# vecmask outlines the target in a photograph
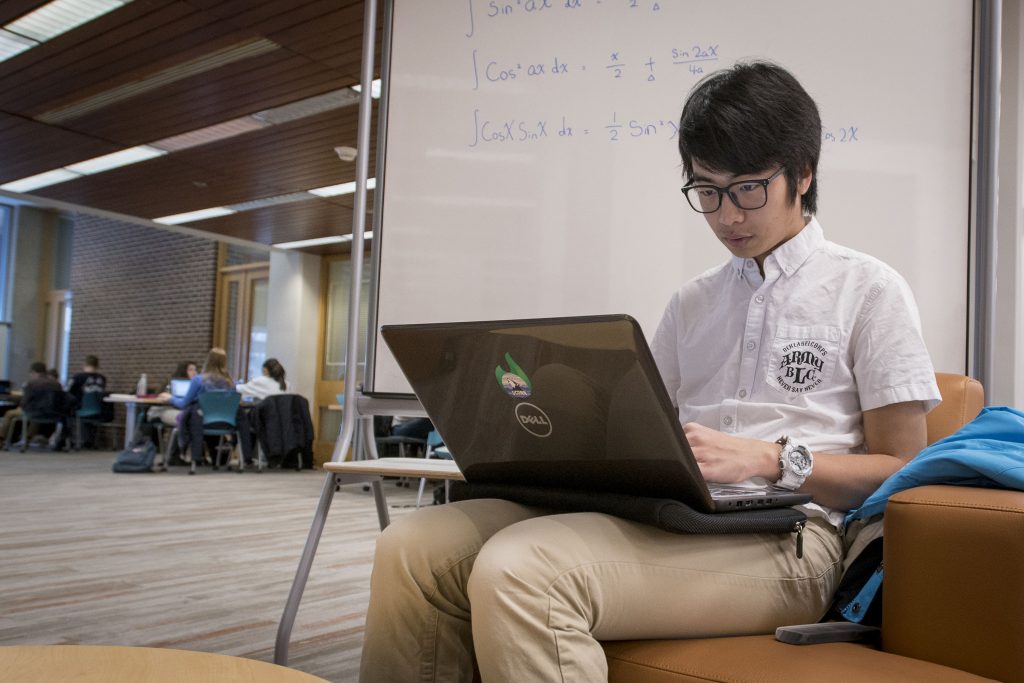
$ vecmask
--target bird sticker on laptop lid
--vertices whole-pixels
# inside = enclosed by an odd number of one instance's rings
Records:
[[[503,357],[508,366],[507,370],[499,364],[495,369],[495,375],[499,384],[506,394],[514,398],[528,398],[532,393],[532,383],[527,375],[514,360],[508,352]]]

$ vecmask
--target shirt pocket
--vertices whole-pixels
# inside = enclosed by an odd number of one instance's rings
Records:
[[[835,326],[791,326],[779,325],[776,330],[776,334],[772,344],[766,376],[766,382],[773,389],[785,395],[793,397],[827,388],[831,385],[840,350],[841,330]]]

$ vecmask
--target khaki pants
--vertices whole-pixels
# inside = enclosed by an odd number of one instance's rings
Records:
[[[361,673],[363,683],[418,681],[472,681],[474,655],[485,682],[557,681],[590,683],[607,679],[607,664],[599,640],[698,637],[771,633],[778,625],[816,622],[827,609],[842,566],[842,539],[825,520],[810,519],[804,533],[804,558],[797,560],[794,534],[680,535],[598,513],[549,514],[504,500],[473,500],[427,508],[395,521],[379,538],[372,577]]]

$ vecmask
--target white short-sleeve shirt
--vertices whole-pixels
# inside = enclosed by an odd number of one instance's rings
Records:
[[[879,260],[825,240],[817,219],[811,219],[804,229],[765,258],[763,280],[754,260],[736,258],[691,280],[672,297],[654,337],[651,350],[682,423],[694,422],[732,434],[771,442],[786,434],[818,453],[863,453],[862,411],[900,402],[923,400],[930,411],[940,400],[931,361],[921,335],[918,311],[908,284],[897,272]]]

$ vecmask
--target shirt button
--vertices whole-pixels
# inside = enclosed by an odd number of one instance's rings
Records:
[[[731,416],[726,416],[722,419],[722,423],[727,426],[729,426],[732,424],[733,420]]]
[[[755,262],[752,260],[747,259],[745,263],[745,267],[749,269],[753,268],[755,266]]]
[[[746,343],[746,349],[749,350],[754,350],[756,347],[756,343],[751,340]]]
[[[738,394],[740,398],[744,398],[747,396],[747,392],[745,389],[741,389],[738,393]]]
[[[759,304],[763,303],[765,298],[764,296],[759,294],[755,298],[755,302]]]

